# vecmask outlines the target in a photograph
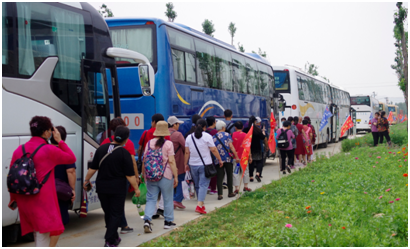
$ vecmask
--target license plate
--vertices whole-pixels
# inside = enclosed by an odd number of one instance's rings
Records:
[[[360,122],[361,122],[361,119],[358,119],[355,121]]]

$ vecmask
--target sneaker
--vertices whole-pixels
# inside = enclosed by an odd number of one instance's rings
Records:
[[[118,246],[120,244],[121,240],[121,238],[119,238],[115,241],[114,245]]]
[[[203,204],[202,208],[205,212],[206,209],[205,206]]]
[[[286,168],[289,174],[290,172],[291,174],[291,170],[289,166],[286,166]]]
[[[174,207],[179,207],[177,208],[185,209],[186,207],[180,202],[174,201],[173,204],[174,202]]]
[[[168,221],[164,221],[164,229],[168,229],[176,227],[176,224],[172,222]]]
[[[282,171],[284,176],[285,174],[286,176],[286,171]]]
[[[144,226],[143,226],[145,234],[146,233],[152,233],[152,227],[151,229],[152,223],[148,220],[144,220]]]
[[[113,244],[108,243],[110,242],[105,242],[104,247],[117,247],[117,245]]]
[[[160,215],[164,217],[164,210],[158,208],[157,211],[157,215]]]
[[[231,193],[227,195],[229,196],[227,197],[231,198],[236,196],[236,194],[235,193]]]
[[[263,176],[261,175],[258,177],[263,178]]]
[[[227,189],[228,187],[227,183],[224,182],[223,185],[223,189]]]
[[[239,190],[235,190],[234,193],[237,194],[239,193]]]
[[[222,200],[223,198],[223,196],[221,194],[219,197],[218,195],[218,200]]]
[[[250,182],[254,182],[254,179],[252,178],[250,178]]]
[[[127,226],[128,227],[122,228],[121,227],[121,232],[119,233],[124,234],[130,233],[134,231],[133,228],[131,228]]]
[[[247,192],[251,192],[252,190],[249,188],[244,188],[243,191]]]
[[[214,195],[218,193],[219,192],[215,191],[211,190],[209,194],[212,195]]]
[[[161,215],[155,214],[152,216],[152,219],[158,219],[160,216]]]
[[[206,214],[206,210],[205,212],[204,207],[202,208],[198,206],[197,205],[195,212],[202,214]]]
[[[258,182],[261,182],[261,180],[259,176],[260,175],[256,175],[255,177]]]

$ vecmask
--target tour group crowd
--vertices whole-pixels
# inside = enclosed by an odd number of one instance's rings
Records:
[[[117,230],[122,234],[133,232],[133,228],[128,227],[124,209],[126,195],[131,184],[136,196],[140,196],[139,184],[144,177],[147,190],[143,226],[145,233],[152,233],[152,220],[164,216],[164,229],[174,228],[174,208],[185,209],[183,203],[184,197],[181,183],[185,180],[186,173],[190,174],[194,183],[197,200],[196,213],[206,214],[205,200],[208,195],[217,195],[218,201],[223,199],[223,189],[228,189],[228,197],[234,197],[238,194],[243,170],[238,165],[243,153],[242,142],[253,125],[252,140],[248,166],[243,177],[244,191],[250,192],[249,183],[255,181],[261,182],[264,158],[268,152],[268,135],[259,117],[251,116],[245,124],[240,121],[232,121],[232,110],[224,110],[225,120],[217,120],[212,115],[204,119],[197,115],[192,115],[192,128],[184,135],[178,131],[183,121],[172,115],[165,121],[164,116],[158,113],[152,116],[151,128],[142,134],[137,152],[133,143],[129,138],[130,131],[120,117],[111,120],[109,128],[115,135],[109,136],[108,130],[99,135],[100,146],[96,151],[91,165],[85,177],[83,186],[86,191],[92,188],[91,177],[98,171],[95,183],[97,193],[104,213],[106,228],[104,247],[117,247],[121,241]],[[32,153],[38,182],[42,183],[40,193],[32,195],[26,195],[11,193],[9,207],[13,209],[13,202],[17,203],[20,218],[22,235],[34,232],[36,246],[56,246],[59,238],[69,220],[68,210],[75,198],[75,184],[76,178],[75,167],[76,157],[65,141],[67,133],[63,126],[54,127],[48,117],[34,116],[29,124],[32,137],[24,146],[20,145],[13,154],[10,166],[23,155]],[[279,149],[282,160],[280,167],[282,174],[290,173],[297,166],[305,166],[312,161],[316,134],[315,128],[310,124],[310,118],[306,116],[282,118],[282,128],[276,130],[275,137],[283,139],[286,134],[289,147]],[[378,113],[372,123],[372,130],[380,132],[380,143],[385,135],[389,144],[388,123],[382,112],[380,118]],[[72,189],[71,200],[60,200],[56,193],[60,188],[63,183]],[[208,178],[205,173],[205,167],[212,164],[216,167],[216,176]],[[152,172],[152,165],[162,164],[162,172]],[[154,180],[146,179],[146,174],[157,176]]]

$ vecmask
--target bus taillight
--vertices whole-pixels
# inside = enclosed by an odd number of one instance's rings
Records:
[[[292,110],[296,110],[297,108],[297,106],[296,105],[292,105]]]
[[[146,25],[154,25],[154,22],[153,21],[149,21],[144,24]]]

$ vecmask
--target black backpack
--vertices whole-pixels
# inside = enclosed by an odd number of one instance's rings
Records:
[[[7,177],[7,183],[8,191],[11,193],[27,195],[32,195],[37,194],[48,179],[50,175],[51,171],[46,175],[40,184],[36,176],[36,171],[34,165],[33,157],[40,148],[46,144],[42,144],[36,148],[36,150],[28,157],[30,153],[26,153],[23,143],[22,147],[23,153],[22,157],[16,160],[10,168]]]
[[[278,145],[277,145],[279,149],[283,149],[289,147],[289,142],[288,138],[287,133],[289,130],[284,131],[286,130],[281,129],[281,131],[282,131],[277,140],[278,140]]]

